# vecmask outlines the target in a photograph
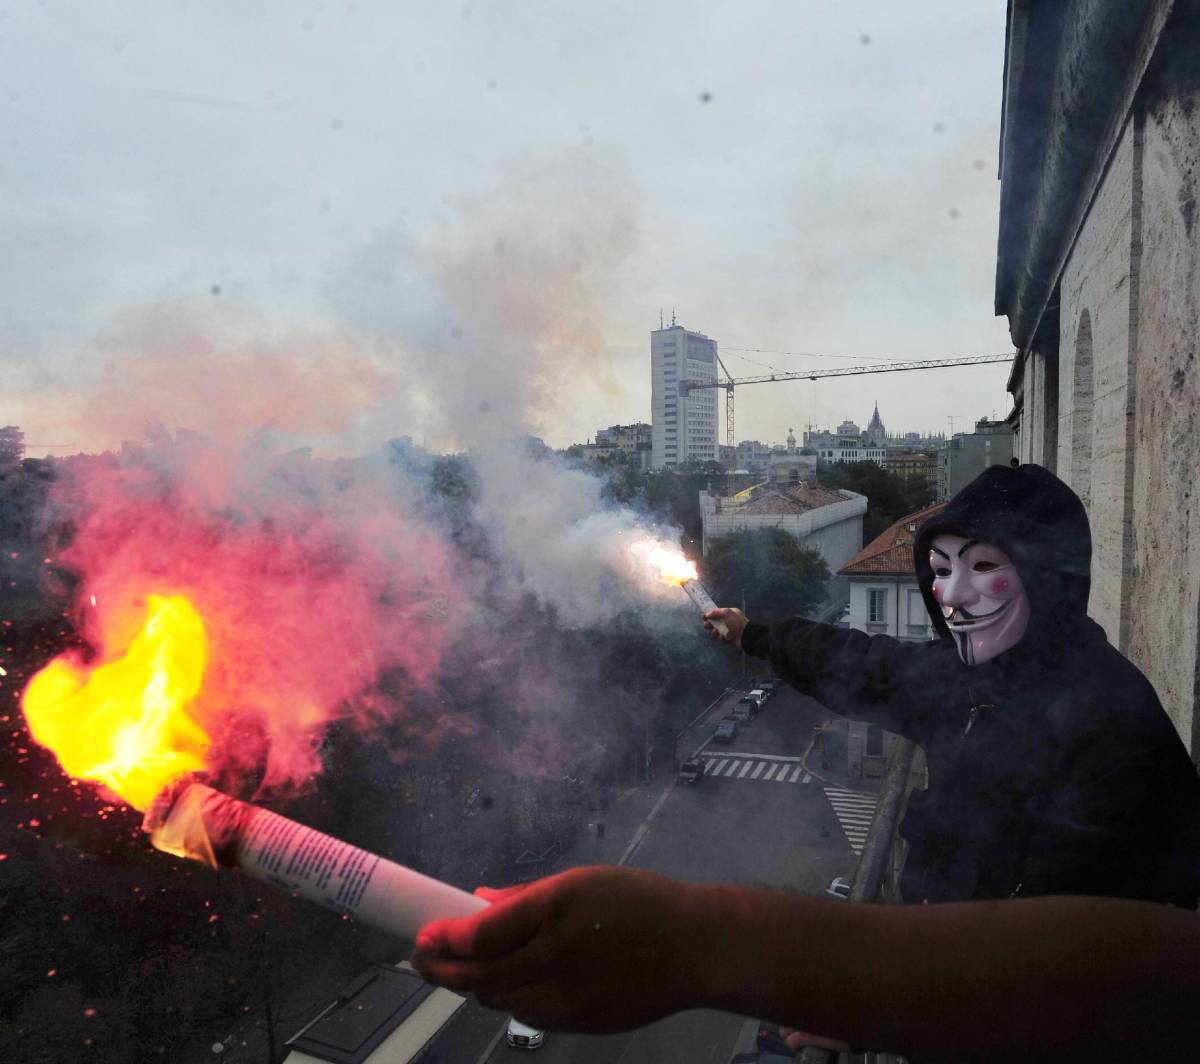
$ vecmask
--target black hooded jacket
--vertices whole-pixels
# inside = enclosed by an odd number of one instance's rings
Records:
[[[913,548],[919,584],[940,640],[904,642],[796,619],[746,626],[741,642],[747,653],[769,659],[780,676],[840,715],[879,724],[920,744],[926,752],[930,787],[912,793],[900,831],[910,846],[901,888],[905,901],[941,901],[1053,894],[1090,894],[1170,903],[1195,909],[1200,897],[1200,779],[1151,685],[1136,667],[1110,646],[1102,629],[1086,615],[1092,542],[1083,505],[1067,486],[1040,466],[991,466],[919,529]],[[929,544],[940,533],[987,541],[1009,555],[1030,598],[1031,615],[1025,634],[1015,647],[980,665],[963,665],[932,592]]]

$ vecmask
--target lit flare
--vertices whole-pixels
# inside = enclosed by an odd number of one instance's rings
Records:
[[[202,618],[184,596],[147,596],[148,618],[122,655],[107,647],[99,665],[84,666],[72,652],[59,656],[32,678],[23,695],[22,706],[33,739],[53,752],[65,772],[73,778],[98,782],[140,811],[148,811],[157,795],[180,775],[203,769],[210,739],[186,710],[200,690],[207,661],[207,642]]]
[[[652,540],[641,540],[632,544],[630,550],[651,569],[663,583],[675,586],[682,586],[686,581],[698,579],[698,572],[694,562],[687,558],[680,550]]]
[[[633,543],[630,549],[635,556],[655,572],[659,580],[666,584],[681,587],[703,614],[717,608],[715,603],[704,587],[700,584],[696,565],[679,550],[653,540],[641,540]],[[713,619],[710,623],[722,636],[728,636],[728,625],[723,621]]]

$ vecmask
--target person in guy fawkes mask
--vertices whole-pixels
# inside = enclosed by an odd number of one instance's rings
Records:
[[[1052,894],[1100,895],[1169,903],[1194,909],[1200,899],[1200,782],[1185,748],[1146,678],[1108,642],[1101,627],[1085,615],[1090,583],[1091,539],[1085,508],[1069,487],[1040,466],[989,467],[920,528],[913,547],[919,584],[940,640],[908,643],[795,618],[768,625],[749,621],[737,609],[718,609],[705,616],[728,624],[728,641],[770,661],[780,676],[839,715],[875,723],[918,742],[926,752],[930,787],[912,793],[900,831],[910,846],[901,886],[905,902],[968,900]]]

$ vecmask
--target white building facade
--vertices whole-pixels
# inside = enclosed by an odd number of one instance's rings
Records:
[[[818,448],[816,453],[821,465],[842,462],[850,463],[855,462],[871,461],[881,466],[885,465],[888,453],[884,447],[870,447],[859,444],[844,446],[839,444],[833,446]]]
[[[900,640],[925,640],[934,636],[927,607],[920,591],[914,565],[913,546],[920,525],[945,507],[942,502],[908,515],[889,528],[854,556],[838,573],[850,579],[849,627],[872,635],[881,634]]]
[[[851,579],[848,623],[851,628],[871,634],[884,634],[902,640],[922,640],[930,638],[931,628],[927,608],[921,595],[915,576],[904,578],[894,575],[872,574],[873,575]]]
[[[713,383],[718,379],[717,342],[703,334],[673,325],[651,332],[652,411],[652,440],[651,467],[655,469],[672,468],[689,461],[714,462],[718,461],[718,388],[679,391],[681,381]]]
[[[860,551],[838,571],[838,576],[849,581],[849,600],[848,627],[872,635],[886,635],[902,641],[920,641],[937,637],[916,577],[913,546],[917,532],[923,522],[944,508],[944,504],[936,504],[901,519]],[[847,724],[848,767],[852,776],[883,776],[887,754],[897,737],[877,726],[849,720]]]

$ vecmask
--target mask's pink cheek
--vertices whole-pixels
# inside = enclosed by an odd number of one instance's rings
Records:
[[[1009,591],[1010,583],[1007,577],[1002,576],[996,578],[993,582],[991,588],[993,593],[1000,594]]]
[[[937,583],[933,583],[931,590],[932,595],[935,599],[940,601],[941,594],[941,590]]]

